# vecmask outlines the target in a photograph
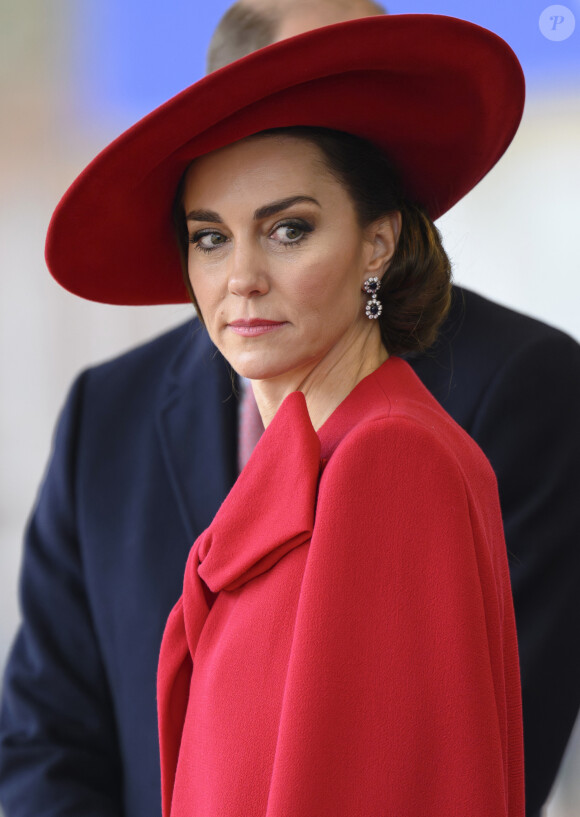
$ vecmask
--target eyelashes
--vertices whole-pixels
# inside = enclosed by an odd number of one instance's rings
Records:
[[[270,237],[277,236],[276,240],[282,244],[288,246],[295,246],[303,241],[314,228],[310,223],[302,219],[293,219],[278,223],[270,234]]]
[[[214,230],[202,230],[190,235],[189,242],[198,250],[205,253],[210,253],[222,246],[227,240],[223,234]]]
[[[284,247],[294,247],[303,242],[315,228],[311,223],[303,219],[287,219],[276,224],[267,237]],[[189,243],[197,250],[206,254],[212,253],[224,246],[230,239],[218,230],[209,228],[194,232],[189,238]]]

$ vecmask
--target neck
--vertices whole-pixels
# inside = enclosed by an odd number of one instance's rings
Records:
[[[360,381],[373,372],[388,358],[388,354],[382,343],[377,325],[371,325],[368,332],[353,340],[345,339],[344,343],[320,360],[274,378],[251,381],[257,404],[265,428],[270,423],[284,399],[292,392],[299,391],[304,394],[308,410],[313,427],[317,431]]]

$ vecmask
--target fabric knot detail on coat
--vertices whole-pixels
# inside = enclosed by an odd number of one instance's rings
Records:
[[[211,525],[191,549],[182,597],[170,616],[162,643],[158,682],[163,817],[364,817],[387,814],[423,817],[427,801],[431,815],[467,814],[471,817],[523,817],[523,758],[516,631],[509,595],[509,574],[494,474],[472,441],[446,417],[405,363],[391,358],[350,393],[316,434],[311,426],[303,395],[294,393],[284,402]]]
[[[237,588],[268,570],[292,549],[309,541],[312,533],[320,466],[320,442],[312,426],[303,394],[296,392],[288,396],[264,434],[233,488],[211,524],[198,541],[199,576],[213,593]],[[188,591],[188,582],[199,580],[190,573],[196,568],[195,559],[186,573],[185,595]],[[284,493],[276,488],[285,485]]]

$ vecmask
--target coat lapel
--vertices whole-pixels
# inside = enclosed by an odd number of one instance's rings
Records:
[[[192,543],[210,523],[236,478],[237,422],[237,402],[227,363],[214,347],[204,329],[194,322],[184,339],[167,373],[157,416],[157,426],[169,476],[188,535]]]

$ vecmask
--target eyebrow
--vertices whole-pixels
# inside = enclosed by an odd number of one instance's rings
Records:
[[[295,204],[300,203],[307,202],[316,204],[319,207],[321,207],[320,203],[313,197],[302,195],[298,195],[282,199],[257,209],[254,214],[254,220],[260,220],[276,214],[290,207]]]
[[[302,195],[298,195],[285,198],[271,203],[259,208],[255,211],[253,216],[254,220],[260,220],[276,214],[298,203],[309,202],[321,207],[320,203],[313,197]],[[218,223],[223,223],[221,216],[215,211],[199,209],[190,211],[186,217],[187,221],[194,221]]]

